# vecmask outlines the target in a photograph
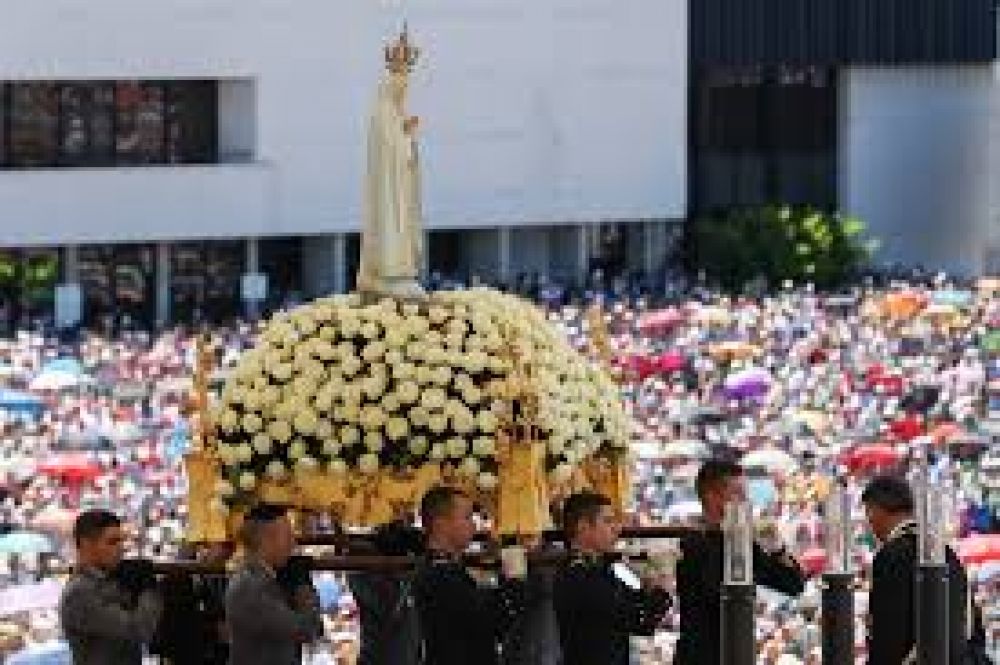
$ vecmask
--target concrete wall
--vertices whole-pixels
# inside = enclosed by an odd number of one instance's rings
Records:
[[[841,141],[840,180],[842,209],[867,221],[873,236],[883,241],[879,261],[897,261],[966,274],[979,274],[985,269],[991,241],[997,241],[998,207],[996,157],[998,141],[997,100],[997,77],[993,66],[956,67],[854,68],[843,71],[841,82]]]
[[[396,33],[404,17],[399,4],[357,0],[162,0],[40,0],[10,5],[0,28],[0,80],[166,78],[226,79],[221,98],[222,146],[232,153],[251,142],[258,169],[235,177],[229,167],[218,167],[225,175],[177,190],[180,170],[164,168],[0,174],[0,244],[40,244],[199,236],[314,234],[358,229],[366,116],[382,68],[382,41]],[[426,57],[414,77],[412,111],[422,116],[426,220],[433,229],[591,221],[599,219],[681,219],[686,211],[687,0],[416,0],[405,5],[411,29]],[[132,190],[123,197],[117,186],[125,181]]]

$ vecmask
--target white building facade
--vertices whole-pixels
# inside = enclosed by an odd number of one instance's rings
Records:
[[[64,322],[126,316],[157,324],[242,313],[242,296],[264,297],[264,306],[350,289],[357,265],[367,113],[383,69],[382,45],[397,34],[405,18],[423,53],[412,84],[410,107],[420,118],[428,274],[511,282],[526,274],[578,282],[594,269],[654,275],[676,258],[684,221],[719,209],[773,203],[811,205],[861,216],[884,247],[879,259],[975,274],[1000,268],[1000,90],[993,0],[917,0],[905,14],[878,0],[627,0],[343,0],[165,0],[153,4],[127,0],[42,0],[12,7],[0,33],[0,319],[51,313],[57,305]]]
[[[435,254],[447,255],[449,271],[510,279],[524,270],[576,278],[588,269],[601,227],[624,224],[638,238],[657,238],[686,215],[687,7],[683,0],[632,0],[624,6],[612,0],[424,0],[400,6],[366,0],[279,2],[272,0],[167,0],[160,2],[45,0],[16,7],[0,28],[0,80],[6,81],[8,168],[0,173],[0,246],[59,249],[62,281],[82,284],[85,309],[94,302],[91,273],[112,254],[131,272],[141,272],[142,312],[164,322],[186,305],[171,292],[212,288],[212,274],[197,275],[177,259],[212,264],[214,253],[227,255],[226,282],[232,284],[234,239],[241,239],[239,274],[260,272],[276,241],[283,256],[301,264],[298,279],[270,280],[271,291],[286,288],[310,296],[350,287],[356,262],[367,113],[383,68],[382,45],[397,34],[405,17],[423,54],[412,81],[411,110],[421,118],[425,226],[431,237],[428,270],[435,270]],[[201,83],[200,115],[187,125],[170,123],[175,99],[198,97],[183,84]],[[651,269],[663,260],[663,252],[645,251],[630,266]],[[178,135],[199,135],[191,155],[171,144]],[[450,249],[435,252],[437,232]],[[114,287],[104,300],[122,301]]]

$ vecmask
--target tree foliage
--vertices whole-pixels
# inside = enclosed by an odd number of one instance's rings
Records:
[[[876,248],[874,241],[864,239],[865,224],[857,218],[786,206],[772,206],[760,208],[738,210],[699,219],[692,223],[689,249],[692,268],[712,282],[730,290],[738,290],[755,280],[764,280],[771,289],[788,280],[813,283],[819,288],[834,288],[851,279],[867,264]]]

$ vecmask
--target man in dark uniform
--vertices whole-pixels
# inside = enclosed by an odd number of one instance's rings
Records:
[[[457,488],[440,486],[427,491],[421,502],[421,522],[426,535],[427,561],[416,574],[414,591],[426,656],[426,665],[496,665],[499,661],[500,644],[521,611],[524,600],[523,584],[502,578],[495,588],[481,588],[462,565],[461,557],[474,537],[473,502],[469,496]]]
[[[264,505],[253,508],[247,515],[242,526],[242,543],[246,550],[246,560],[231,578],[225,596],[225,610],[231,638],[230,665],[298,665],[302,662],[301,647],[318,639],[323,631],[318,597],[310,579],[308,565],[303,558],[292,557],[295,541],[291,526],[283,508]]]
[[[702,526],[681,540],[681,557],[677,565],[677,588],[680,616],[680,633],[673,665],[718,665],[720,658],[721,591],[723,572],[723,539],[721,528],[725,507],[728,503],[743,500],[745,493],[742,469],[733,462],[709,459],[701,468],[696,479],[696,491],[702,506]],[[796,597],[804,590],[805,576],[800,566],[781,546],[766,548],[755,541],[753,549],[754,578],[756,583]]]
[[[557,574],[554,585],[554,601],[564,662],[568,665],[629,665],[629,635],[651,635],[670,607],[670,597],[660,582],[648,580],[638,589],[632,589],[617,577],[612,569],[613,555],[620,531],[620,523],[608,497],[592,492],[582,492],[568,497],[563,507],[563,525],[570,552],[570,560]]]
[[[872,563],[872,583],[869,600],[869,631],[868,662],[872,665],[898,665],[915,661],[915,579],[919,564],[917,524],[914,519],[914,500],[911,489],[904,479],[884,474],[873,479],[861,495],[869,525],[881,545]],[[950,548],[945,548],[949,572],[949,635],[951,650],[950,665],[979,661],[971,659],[976,645],[972,643],[973,635],[966,623],[968,602],[967,578],[961,564]]]
[[[77,565],[61,596],[59,611],[62,628],[70,647],[75,665],[140,665],[143,657],[143,646],[152,640],[162,612],[162,603],[156,591],[152,565],[146,561],[122,561],[124,539],[119,518],[108,511],[92,510],[79,514],[74,526],[74,538],[77,550]]]

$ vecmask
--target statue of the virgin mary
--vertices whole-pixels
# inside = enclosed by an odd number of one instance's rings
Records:
[[[367,144],[367,170],[364,192],[364,219],[361,243],[361,259],[357,282],[359,291],[366,294],[410,298],[421,297],[424,293],[418,282],[422,259],[423,241],[418,151],[416,138],[417,118],[407,115],[405,105],[409,74],[417,60],[419,50],[410,45],[406,26],[397,41],[385,47],[386,73],[379,85],[375,105],[370,120]]]

